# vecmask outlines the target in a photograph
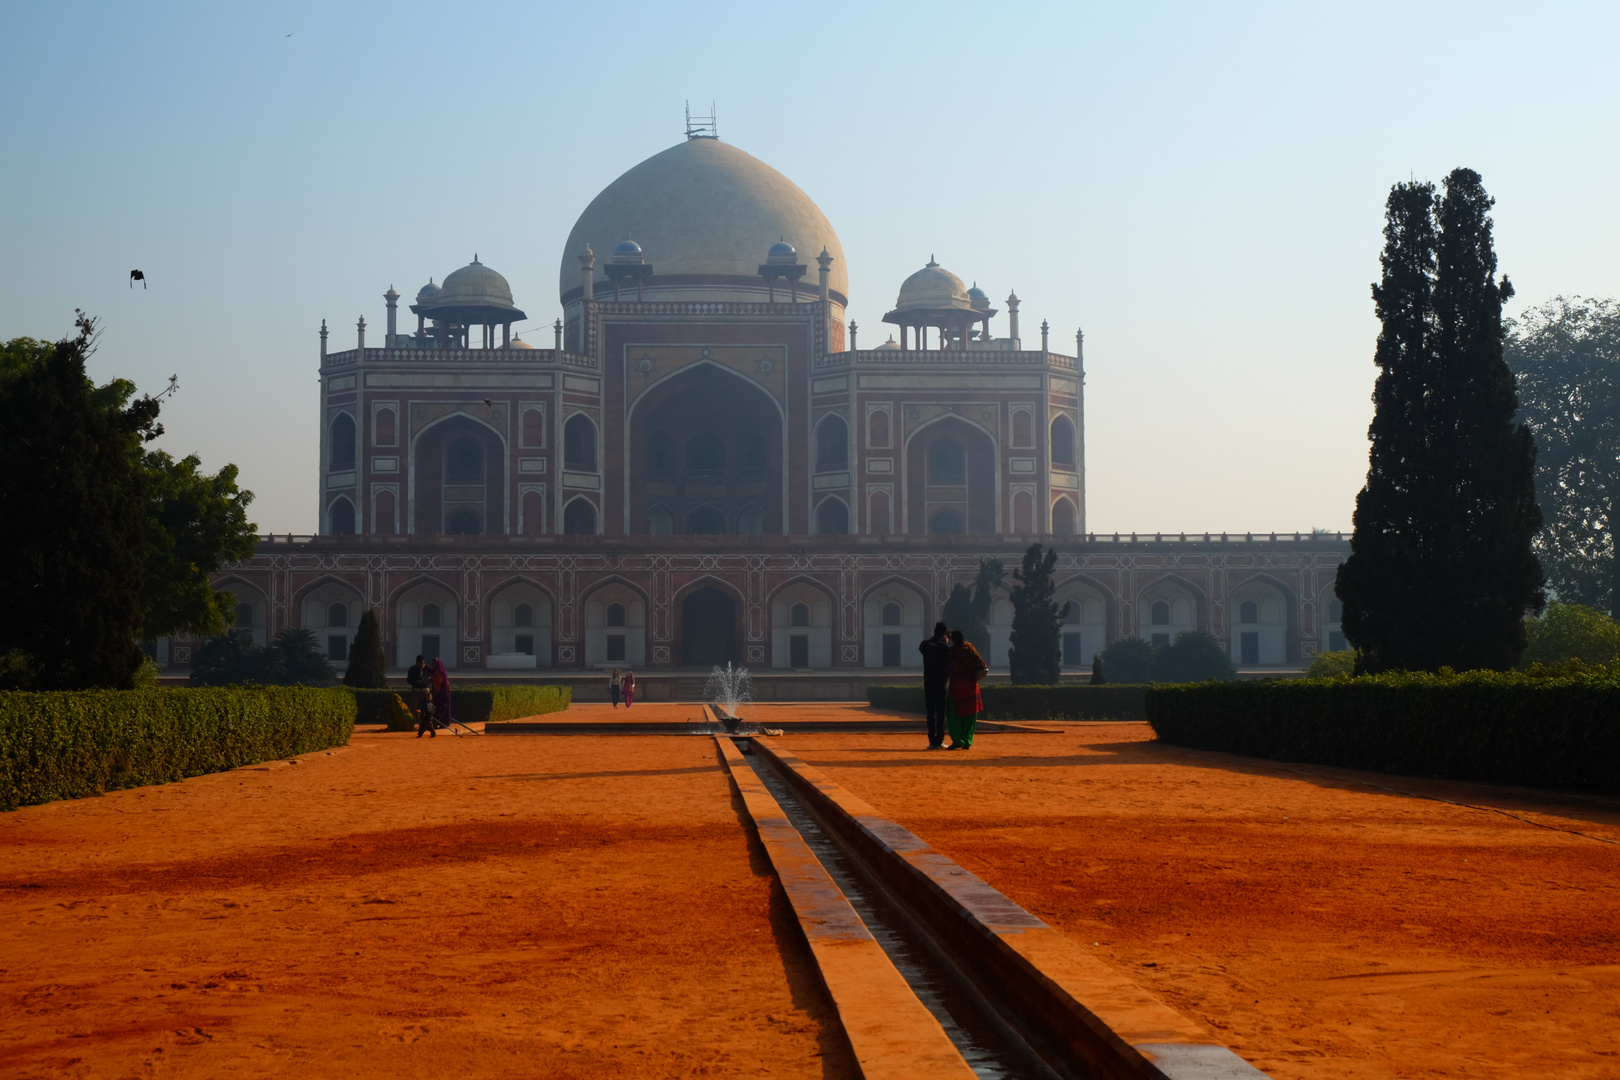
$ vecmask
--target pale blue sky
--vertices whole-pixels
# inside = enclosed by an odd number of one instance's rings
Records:
[[[359,314],[380,331],[387,286],[406,294],[479,255],[511,280],[518,303],[543,326],[555,318],[559,247],[589,198],[624,170],[682,138],[682,104],[717,102],[721,137],[771,164],[802,186],[834,222],[849,260],[852,310],[870,347],[901,280],[930,256],[999,299],[1017,288],[1028,342],[1044,317],[1063,352],[1086,327],[1089,524],[1094,531],[1346,529],[1363,473],[1375,326],[1367,287],[1376,275],[1383,200],[1392,181],[1475,167],[1497,199],[1497,252],[1519,291],[1513,310],[1561,294],[1620,296],[1619,5],[1104,5],[880,4],[41,4],[12,1],[0,9],[6,47],[0,85],[0,337],[64,335],[77,305],[104,321],[96,376],[128,375],[152,391],[177,372],[182,391],[165,410],[166,449],[239,465],[262,530],[309,532],[315,527],[317,327],[324,316],[345,348]],[[149,290],[125,288],[134,267],[149,274]]]

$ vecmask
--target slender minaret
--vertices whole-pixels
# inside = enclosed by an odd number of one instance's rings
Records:
[[[1044,353],[1049,351],[1049,324],[1044,318],[1041,325],[1041,351]]]
[[[387,306],[386,329],[384,348],[394,348],[397,334],[397,303],[399,299],[399,295],[391,285],[384,297]]]
[[[587,352],[589,305],[593,298],[593,273],[596,256],[588,244],[578,257],[581,265],[583,286],[580,329],[578,352],[583,355]]]
[[[321,343],[320,348],[320,354],[323,361],[327,355],[328,328],[323,318],[319,334]]]
[[[821,303],[826,304],[829,299],[830,268],[834,260],[825,247],[817,257],[817,261],[819,268],[819,292]]]
[[[1010,292],[1007,302],[1009,323],[1009,332],[1014,348],[1019,348],[1019,321],[1018,308],[1020,302],[1015,292]]]
[[[849,350],[853,352],[857,349],[856,338],[858,326],[855,320],[851,319],[849,323]]]
[[[562,353],[562,345],[563,323],[562,318],[557,318],[554,323],[554,351],[558,353]]]
[[[365,332],[366,324],[362,315],[358,320],[357,324],[358,338],[358,343],[357,347],[361,354],[360,359],[363,359],[363,352],[365,348]]]

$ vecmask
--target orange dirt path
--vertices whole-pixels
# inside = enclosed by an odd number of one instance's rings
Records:
[[[1059,734],[981,734],[969,753],[925,753],[921,722],[918,735],[803,734],[780,742],[1056,927],[1113,962],[1279,1080],[1332,1077],[1620,1077],[1620,847],[1564,830],[1620,841],[1620,802],[1270,762],[1163,746],[1142,723],[1043,724]],[[1537,823],[1425,799],[1420,794],[1506,810]],[[765,723],[791,712],[761,705],[747,714]],[[874,709],[835,706],[825,711],[872,717]]]
[[[854,1076],[854,1068],[790,911],[735,801],[711,740],[701,738],[447,737],[361,731],[340,751],[0,815],[0,1075],[8,1077],[521,1077]],[[695,706],[636,705],[636,717],[697,720]]]

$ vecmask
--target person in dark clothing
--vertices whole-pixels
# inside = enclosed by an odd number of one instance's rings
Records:
[[[407,681],[410,688],[409,697],[409,707],[420,729],[424,710],[426,705],[431,678],[431,672],[423,655],[417,655],[415,664],[408,670]]]
[[[934,636],[920,643],[918,648],[923,658],[923,678],[928,736],[928,750],[943,749],[946,730],[946,708],[950,646],[945,622],[936,622]]]

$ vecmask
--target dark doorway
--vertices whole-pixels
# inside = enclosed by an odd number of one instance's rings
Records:
[[[683,647],[683,663],[688,666],[706,667],[738,661],[735,651],[735,603],[729,595],[712,586],[701,589],[684,598],[681,607],[681,627]]]

